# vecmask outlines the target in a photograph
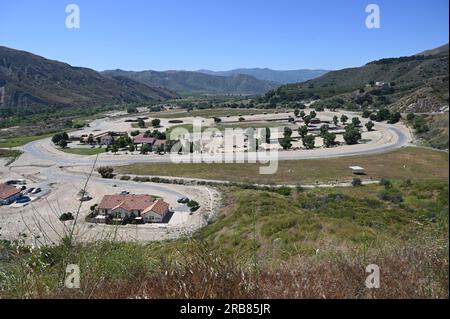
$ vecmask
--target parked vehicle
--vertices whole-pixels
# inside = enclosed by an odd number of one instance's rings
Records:
[[[183,198],[179,198],[177,201],[178,203],[182,203],[185,204],[189,202],[189,198],[187,197],[181,197]]]
[[[28,193],[32,193],[35,189],[36,188],[32,187],[30,188],[25,192]]]
[[[30,202],[31,199],[27,196],[23,196],[19,197],[16,201],[17,204],[25,203]]]
[[[37,193],[41,192],[41,188],[37,188],[35,189],[30,193],[34,194],[38,194]]]

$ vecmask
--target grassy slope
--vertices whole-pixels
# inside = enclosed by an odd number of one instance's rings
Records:
[[[425,120],[428,125],[430,129],[427,133],[418,134],[418,136],[425,145],[435,148],[442,149],[449,149],[449,113],[447,112],[442,114],[424,116]]]
[[[448,166],[448,154],[431,150],[416,148],[406,148],[389,153],[367,156],[349,157],[317,160],[280,161],[277,173],[273,175],[259,175],[259,164],[139,164],[117,167],[116,172],[124,174],[131,174],[165,176],[190,177],[208,179],[227,180],[243,182],[273,183],[296,184],[320,181],[330,181],[346,179],[352,179],[354,176],[348,166],[359,165],[365,168],[368,175],[364,178],[377,179],[381,178],[402,179],[431,179],[448,180],[449,175]]]
[[[227,193],[225,205],[218,220],[201,231],[201,237],[212,244],[214,248],[251,256],[253,245],[253,218],[256,222],[256,234],[259,256],[271,257],[274,249],[278,250],[276,257],[287,258],[303,255],[313,255],[317,249],[324,251],[341,251],[347,253],[353,253],[366,244],[376,248],[402,240],[410,241],[424,234],[431,234],[443,238],[448,230],[448,184],[444,182],[416,182],[410,185],[398,182],[387,193],[400,195],[404,201],[397,203],[393,200],[382,200],[379,196],[386,191],[383,186],[375,185],[353,188],[321,189],[307,190],[288,196],[258,191],[236,189]]]
[[[225,205],[218,220],[205,228],[196,235],[196,240],[181,240],[148,244],[103,242],[87,245],[47,247],[29,252],[25,249],[19,250],[7,243],[0,243],[0,250],[5,257],[0,263],[0,297],[96,297],[199,298],[279,297],[340,298],[448,297],[448,184],[444,182],[418,182],[409,185],[396,183],[391,191],[403,194],[403,203],[396,203],[380,200],[377,195],[384,190],[382,185],[349,189],[324,189],[308,190],[288,196],[251,190],[227,189]],[[62,290],[64,269],[67,263],[75,263],[81,266],[82,286],[80,290]],[[365,290],[363,284],[366,274],[363,267],[373,262],[383,268],[383,286],[375,291]],[[257,254],[253,254],[253,233],[256,229]]]

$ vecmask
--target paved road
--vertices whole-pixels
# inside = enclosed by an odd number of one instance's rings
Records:
[[[408,138],[402,130],[394,126],[386,128],[392,136],[391,140],[387,143],[383,144],[376,144],[358,145],[354,147],[340,147],[329,149],[301,150],[302,151],[282,151],[274,154],[268,153],[244,153],[245,158],[252,155],[262,162],[275,159],[282,160],[296,160],[326,158],[374,154],[381,153],[400,148],[404,146],[408,143]],[[23,147],[24,152],[28,153],[37,159],[51,162],[61,166],[81,166],[92,165],[94,161],[94,156],[88,157],[70,154],[59,151],[53,148],[50,139],[44,139],[29,143]],[[166,155],[161,156],[157,155],[107,155],[101,154],[98,159],[97,165],[123,165],[137,163],[168,163],[173,162],[170,156]],[[231,161],[235,159],[236,154],[215,154],[210,159],[216,162]],[[176,158],[180,161],[188,162],[192,155],[177,155]],[[193,158],[200,159],[200,155],[193,155]]]

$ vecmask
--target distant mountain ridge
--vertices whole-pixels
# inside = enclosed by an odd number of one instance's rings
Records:
[[[284,84],[302,82],[312,79],[316,78],[328,72],[328,70],[314,69],[285,70],[274,70],[267,68],[242,68],[238,69],[223,71],[197,70],[199,72],[212,75],[226,76],[230,76],[239,74],[243,74],[252,76],[258,79],[263,80]]]
[[[150,86],[154,86],[163,87],[180,94],[200,93],[209,94],[224,94],[247,95],[263,94],[270,90],[275,88],[281,84],[263,80],[259,80],[252,76],[242,74],[238,74],[227,76],[212,75],[193,71],[155,71],[151,70],[143,71],[126,71],[118,69],[116,70],[107,70],[102,72],[102,74],[110,77],[121,76],[143,83]]]
[[[175,93],[163,88],[151,87],[125,77],[106,77],[94,70],[80,67],[74,67],[62,62],[50,60],[31,53],[0,46],[0,108],[26,108],[38,106],[67,107],[88,106],[125,103],[146,102],[177,97]]]
[[[370,62],[360,67],[344,69],[327,73],[315,79],[299,83],[285,85],[265,94],[265,100],[274,102],[283,101],[293,101],[313,99],[320,99],[325,103],[332,104],[340,101],[341,106],[350,107],[356,109],[388,107],[393,110],[404,112],[434,112],[448,109],[449,101],[449,46],[446,44],[440,47],[422,52],[412,56],[391,58],[386,58]]]

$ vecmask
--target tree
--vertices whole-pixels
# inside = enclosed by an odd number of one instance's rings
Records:
[[[345,125],[348,120],[348,117],[344,114],[343,114],[340,119],[343,124]]]
[[[308,116],[305,116],[303,120],[304,120],[305,125],[308,126],[310,123],[312,119],[310,115],[306,115]]]
[[[53,136],[52,138],[52,142],[56,145],[58,145],[61,140],[65,140],[65,141],[69,140],[69,137],[67,133],[65,132],[61,132],[63,133],[58,133]]]
[[[286,137],[291,137],[292,133],[292,129],[288,127],[285,127],[284,129],[283,136]]]
[[[281,139],[280,143],[281,147],[285,150],[290,149],[292,146],[292,140],[290,136],[291,135],[287,136],[286,136],[282,139]]]
[[[308,128],[305,124],[304,126],[299,127],[298,131],[300,136],[301,136],[301,138],[305,137],[308,133]]]
[[[130,144],[128,148],[129,153],[130,152],[134,152],[135,150],[135,146],[132,144]]]
[[[239,121],[241,122],[245,121],[245,118],[243,117],[239,117]]]
[[[339,121],[338,117],[335,115],[333,118],[333,122],[335,126],[337,126]]]
[[[320,128],[320,136],[323,138],[327,133],[328,135],[329,128],[330,127],[326,124],[323,124]]]
[[[360,119],[357,117],[353,117],[352,120],[352,124],[356,127],[360,125],[361,123]]]
[[[111,149],[112,154],[113,153],[117,153],[118,152],[118,148],[117,145],[114,144]]]
[[[161,120],[156,118],[151,121],[153,127],[158,127],[160,126]]]
[[[385,121],[389,119],[391,114],[390,115],[390,111],[387,109],[380,109],[377,113],[376,117],[376,121],[380,122]]]
[[[303,120],[304,118],[306,115],[306,114],[303,110],[300,112],[300,116]]]
[[[139,120],[138,118],[138,126],[141,128],[145,128],[146,126],[146,124],[144,120],[140,118]]]
[[[60,148],[64,148],[68,145],[67,144],[66,140],[62,139],[58,142],[58,146],[62,147]]]
[[[369,118],[369,117],[371,113],[369,110],[364,110],[362,116],[364,118]]]
[[[103,177],[101,178],[107,178],[109,179],[114,177],[114,173],[113,175],[114,169],[112,167],[108,166],[102,166],[104,167],[100,167],[97,169],[98,173]]]
[[[132,113],[138,113],[138,112],[137,108],[133,106],[129,106],[128,108],[127,106],[127,113],[131,114]]]
[[[214,117],[214,123],[218,124],[219,123],[222,121],[219,117]]]
[[[388,121],[389,124],[394,124],[399,122],[401,118],[401,114],[399,112],[395,112],[395,113],[390,114]]]
[[[327,132],[323,137],[324,145],[328,148],[334,145],[335,143],[336,135],[333,133],[331,133]]]
[[[359,129],[352,125],[348,125],[345,130],[343,137],[345,141],[348,145],[353,145],[358,143],[358,142],[361,138],[361,134],[359,130]]]
[[[365,126],[369,132],[372,131],[373,127],[374,127],[374,123],[371,121],[370,121],[366,123]]]
[[[302,138],[302,140],[303,146],[307,149],[313,149],[315,146],[315,137],[312,135],[307,135]]]
[[[294,111],[294,115],[297,117],[299,117],[300,113],[300,111],[297,107]]]
[[[149,145],[148,144],[144,144],[141,148],[140,153],[142,154],[146,154],[151,151],[151,149]]]
[[[310,112],[310,115],[311,119],[316,118],[317,115],[316,110],[315,112],[314,110]]]
[[[56,134],[52,137],[52,141],[56,146],[62,139],[62,135],[60,134]]]
[[[140,134],[140,131],[138,130],[134,130],[136,131],[133,131],[129,134],[133,137],[136,136]]]
[[[288,121],[290,123],[296,122],[295,121],[295,119],[293,117],[289,116]]]

